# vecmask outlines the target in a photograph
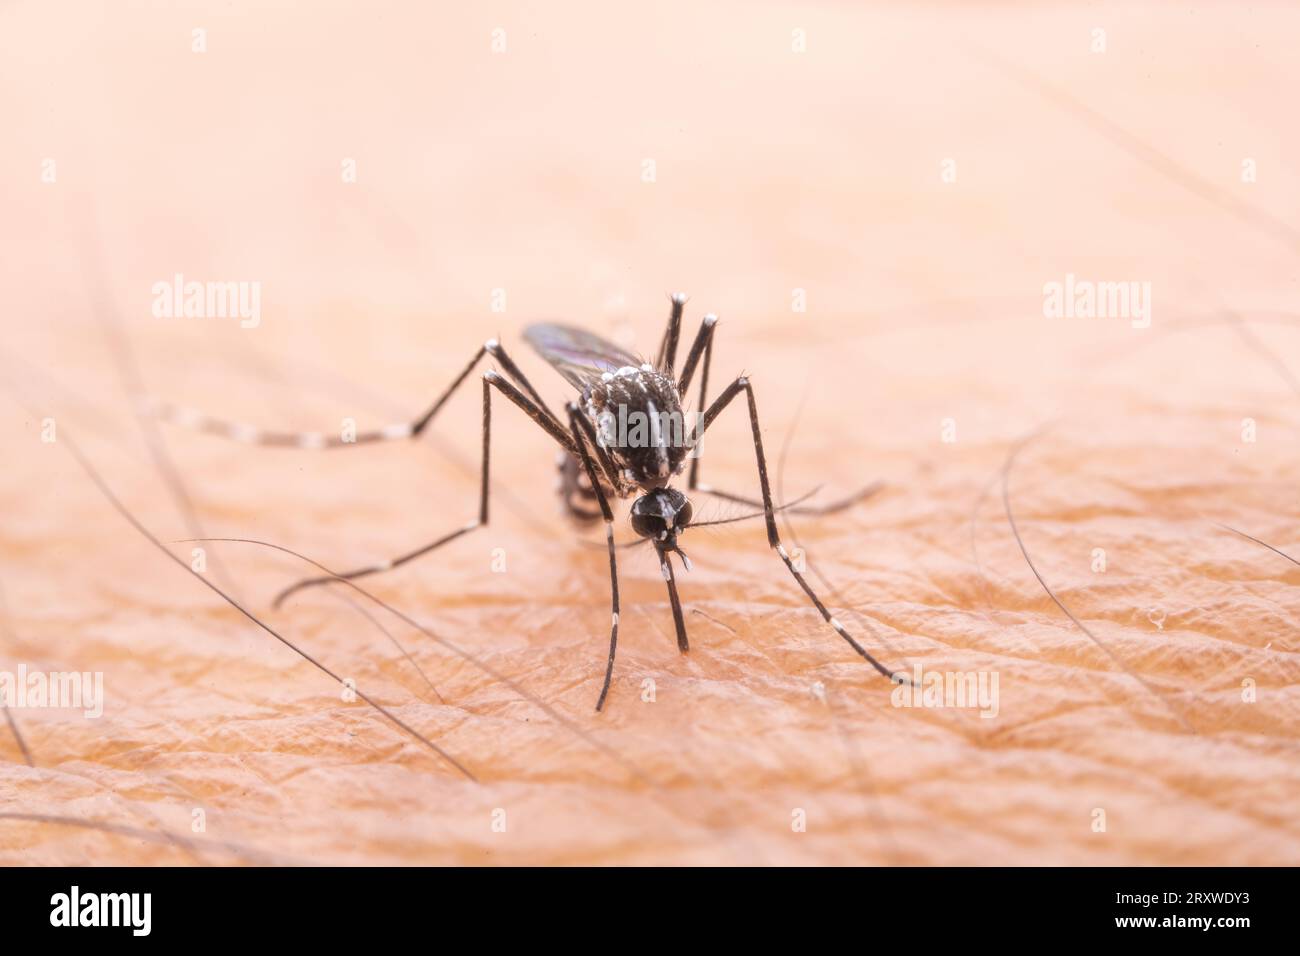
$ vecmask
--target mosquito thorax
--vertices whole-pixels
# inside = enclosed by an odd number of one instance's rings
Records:
[[[602,374],[599,380],[591,384],[585,396],[585,409],[594,426],[599,444],[609,453],[621,480],[620,495],[627,496],[639,489],[647,492],[664,488],[673,477],[681,472],[689,450],[690,428],[683,415],[679,393],[673,380],[650,365],[644,364],[638,367],[628,366]]]
[[[676,537],[689,525],[693,515],[693,508],[688,498],[677,489],[666,487],[652,491],[637,498],[631,507],[631,522],[633,529],[639,536],[661,542],[666,549],[671,550],[676,546]]]

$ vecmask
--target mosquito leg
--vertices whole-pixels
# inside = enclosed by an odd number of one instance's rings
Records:
[[[610,569],[612,614],[609,652],[604,680],[595,711],[601,712],[610,688],[616,653],[620,609],[615,545],[613,533],[613,513],[597,475],[595,465],[589,452],[580,421],[586,420],[579,414],[576,404],[570,402],[568,408],[571,436],[598,501],[605,524]]]
[[[679,392],[683,395],[688,392],[695,370],[702,354],[706,355],[701,392],[700,407],[704,407],[708,362],[711,354],[713,335],[717,322],[717,316],[711,313],[705,315],[676,382]]]
[[[489,348],[495,344],[495,340],[488,340],[477,352],[459,375],[422,415],[409,425],[411,438],[422,433],[455,391],[465,380],[470,374]],[[400,431],[400,425],[391,426],[394,432]]]
[[[688,355],[678,382],[679,391],[683,394],[687,392],[702,352],[703,358],[698,408],[702,411],[706,409],[708,376],[713,346],[713,335],[717,320],[716,315],[710,314],[704,317],[699,331]],[[700,456],[700,450],[692,446],[691,455],[691,463],[688,481],[688,489],[693,490],[697,487]],[[703,429],[694,437],[697,443],[704,430]]]
[[[617,471],[607,450],[601,445],[591,422],[585,415],[578,415],[576,422],[586,439],[589,449],[594,452],[608,481],[610,488],[615,488],[619,485]]]
[[[569,405],[569,424],[588,469],[588,478],[595,485],[595,465],[589,461],[588,444],[606,461],[608,456],[595,437],[595,430],[585,415],[575,415],[577,405]],[[663,549],[659,547],[659,567],[663,574],[663,580],[668,586],[668,600],[672,605],[672,621],[677,630],[677,648],[682,653],[690,651],[690,644],[686,637],[686,622],[681,613],[681,598],[677,597],[677,582],[672,573],[672,565]],[[606,523],[606,531],[610,537],[610,552],[611,574],[614,574],[614,525]],[[610,514],[603,489],[598,489],[603,514]],[[611,635],[610,668],[614,667],[614,652]],[[616,486],[612,473],[612,466],[606,469],[611,476],[611,486]],[[606,689],[611,675],[606,674]],[[615,609],[615,622],[617,622],[617,609]],[[602,692],[601,701],[605,700]]]
[[[598,510],[591,510],[583,505],[597,501],[596,493],[591,486],[583,483],[586,473],[579,459],[565,452],[558,452],[559,490],[562,503],[570,516],[579,523],[588,523],[602,519],[602,513]]]
[[[483,376],[482,427],[482,455],[479,512],[477,519],[421,547],[390,560],[337,575],[329,575],[302,579],[279,593],[274,601],[274,606],[279,607],[287,597],[304,588],[331,583],[339,578],[350,580],[388,571],[429,553],[481,526],[488,525],[491,406],[491,390],[494,386],[553,437],[567,450],[573,450],[573,439],[542,410],[497,372],[488,370]]]
[[[672,303],[669,322],[664,335],[656,365],[664,375],[672,376],[680,333],[680,327],[686,296],[682,293],[675,293],[671,298]]]
[[[662,548],[656,547],[662,573],[668,589],[679,651],[686,654],[689,650],[689,645],[686,632],[683,613],[675,582],[675,576],[667,554]]]
[[[677,384],[681,393],[688,391],[697,363],[703,356],[699,405],[701,409],[707,408],[706,401],[708,373],[712,351],[714,329],[718,318],[710,313],[704,317],[701,327],[689,352]],[[879,491],[883,485],[879,482],[874,482],[842,499],[823,505],[812,505],[799,507],[787,506],[791,514],[820,515],[832,514],[849,508]],[[763,507],[762,502],[752,498],[723,491],[699,482],[699,454],[694,454],[692,458],[688,482],[689,490],[699,490],[716,497],[754,507]]]
[[[830,612],[813,590],[802,573],[798,570],[781,542],[775,517],[754,394],[749,380],[742,375],[729,385],[705,413],[701,432],[707,428],[742,390],[746,396],[762,496],[762,503],[770,547],[776,550],[785,565],[815,607],[843,639],[881,675],[895,682],[908,682],[907,676],[903,673],[889,670],[865,649]]]
[[[194,409],[183,408],[161,401],[152,401],[146,411],[155,417],[174,424],[243,443],[272,447],[315,449],[346,447],[383,441],[409,439],[421,434],[485,355],[491,355],[508,375],[522,386],[534,403],[558,429],[563,429],[523,373],[495,339],[490,339],[481,346],[461,372],[423,413],[409,422],[401,422],[347,436],[326,433],[265,430],[253,425],[219,419]]]
[[[524,389],[537,407],[542,410],[558,428],[563,428],[560,421],[549,408],[544,400],[521,370],[496,339],[490,339],[484,344],[484,349],[495,358],[505,373]]]

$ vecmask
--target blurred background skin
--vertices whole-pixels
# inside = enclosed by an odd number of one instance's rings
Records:
[[[842,3],[483,4],[18,3],[0,7],[0,259],[5,299],[0,420],[9,453],[0,475],[0,669],[103,671],[107,701],[98,721],[59,710],[14,710],[35,767],[0,725],[0,855],[4,863],[1289,863],[1300,848],[1295,564],[1215,525],[1223,521],[1297,556],[1298,132],[1292,118],[1298,12],[1285,6],[924,4],[886,11]],[[828,603],[869,648],[893,665],[999,675],[999,713],[892,707],[889,688],[821,622],[767,547],[760,521],[686,535],[696,570],[680,579],[693,652],[680,657],[653,557],[622,552],[623,632],[608,711],[593,715],[608,640],[608,580],[599,531],[577,533],[558,513],[548,439],[503,403],[494,421],[492,525],[367,586],[515,685],[511,686],[391,617],[320,589],[272,612],[270,596],[306,570],[292,557],[247,545],[209,545],[209,577],[474,770],[476,786],[257,628],[153,549],[111,510],[61,442],[73,436],[127,505],[165,542],[203,534],[263,538],[342,569],[404,552],[474,517],[480,398],[472,380],[419,442],[318,453],[249,448],[136,418],[138,392],[268,428],[376,427],[423,410],[488,336],[499,336],[553,404],[567,389],[517,338],[529,321],[563,318],[651,352],[676,289],[691,294],[685,329],[720,314],[712,387],[750,373],[781,499],[824,485],[823,501],[879,478],[885,490],[845,515],[789,522]],[[261,283],[261,323],[154,316],[152,287],[174,277]],[[1043,286],[1067,278],[1151,283],[1151,320],[1045,317]],[[743,493],[758,490],[741,407],[710,432],[705,480]],[[741,511],[696,495],[699,519]],[[49,416],[61,440],[40,441]]]

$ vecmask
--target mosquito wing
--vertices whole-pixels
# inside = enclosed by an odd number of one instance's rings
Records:
[[[623,367],[639,367],[641,361],[622,348],[580,328],[553,324],[536,324],[525,328],[524,337],[536,351],[575,387],[582,390],[599,379],[603,373],[614,372]]]

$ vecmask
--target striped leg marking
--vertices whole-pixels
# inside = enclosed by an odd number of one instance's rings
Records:
[[[495,371],[488,371],[483,375],[482,398],[482,459],[478,518],[430,543],[392,559],[337,575],[311,577],[300,580],[284,590],[275,598],[274,606],[279,607],[287,597],[305,588],[329,584],[341,578],[350,580],[388,571],[436,550],[446,544],[488,523],[489,517],[490,440],[491,434],[491,392],[495,387],[565,447],[571,439],[559,426],[551,424],[551,419],[527,397]]]
[[[704,417],[704,429],[708,427],[736,396],[743,391],[746,395],[762,496],[762,502],[770,546],[775,550],[791,574],[823,617],[847,643],[881,675],[896,683],[909,682],[906,673],[892,671],[882,664],[862,646],[830,612],[813,590],[802,573],[798,570],[781,542],[775,518],[755,399],[751,384],[745,376],[736,379],[709,408]]]

